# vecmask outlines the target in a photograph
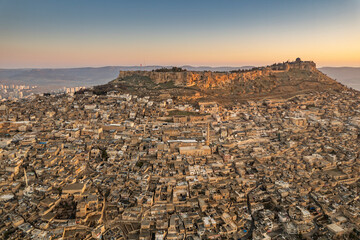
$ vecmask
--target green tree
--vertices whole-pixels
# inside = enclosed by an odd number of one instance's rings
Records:
[[[103,161],[107,161],[108,159],[108,155],[106,149],[101,149],[101,157]]]

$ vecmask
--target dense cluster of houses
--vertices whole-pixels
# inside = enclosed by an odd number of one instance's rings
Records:
[[[296,239],[303,238],[330,239],[347,236],[359,237],[360,221],[360,156],[360,93],[351,90],[340,93],[317,93],[298,96],[285,100],[265,100],[234,105],[231,109],[220,106],[215,102],[201,102],[194,106],[169,99],[165,101],[154,101],[149,97],[140,97],[112,92],[100,97],[89,93],[43,96],[37,95],[25,100],[3,102],[0,108],[0,236],[22,239],[246,239]]]

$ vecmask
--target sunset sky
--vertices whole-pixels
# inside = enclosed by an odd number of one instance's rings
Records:
[[[0,68],[45,67],[70,67],[134,65],[187,65],[226,66],[265,65],[290,60],[300,57],[305,60],[313,60],[320,66],[360,66],[360,0],[203,0],[166,0],[162,1],[152,0],[141,1],[99,0],[0,0]]]

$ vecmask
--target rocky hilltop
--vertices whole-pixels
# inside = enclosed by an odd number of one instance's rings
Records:
[[[276,64],[267,67],[255,68],[249,70],[225,72],[219,72],[203,71],[199,72],[195,71],[172,71],[172,69],[161,69],[153,71],[120,71],[118,78],[120,81],[132,76],[137,75],[149,78],[158,84],[173,81],[176,86],[188,86],[186,87],[197,86],[206,89],[212,88],[225,87],[234,82],[240,82],[254,81],[262,77],[267,77],[274,73],[287,72],[291,70],[297,70],[316,71],[316,63],[309,61],[305,62],[301,61],[290,62],[280,64]]]
[[[105,85],[95,88],[95,93],[103,93],[109,90],[116,90],[122,92],[127,92],[142,96],[146,95],[159,98],[175,98],[179,100],[190,101],[217,101],[220,103],[226,103],[267,98],[285,98],[304,93],[319,91],[338,91],[346,88],[342,85],[316,69],[316,64],[311,61],[302,61],[298,59],[293,62],[286,62],[275,64],[265,67],[260,67],[247,70],[240,70],[228,72],[194,71],[189,71],[179,68],[166,69],[166,68],[149,71],[120,71],[118,78]]]

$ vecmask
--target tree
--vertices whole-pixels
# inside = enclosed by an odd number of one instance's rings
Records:
[[[140,161],[139,160],[136,164],[137,167],[141,168],[142,167],[144,163]]]
[[[62,189],[63,188],[59,187],[57,188],[56,189],[57,193],[58,191],[58,195],[61,195],[62,193]]]
[[[103,161],[107,161],[108,159],[108,155],[106,149],[101,149],[101,158]]]

